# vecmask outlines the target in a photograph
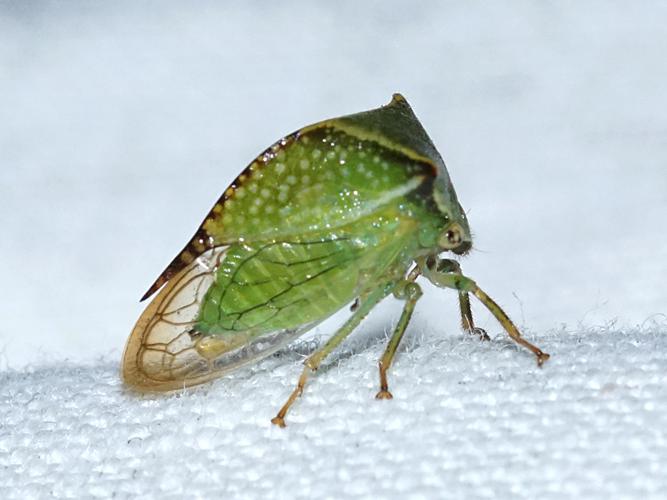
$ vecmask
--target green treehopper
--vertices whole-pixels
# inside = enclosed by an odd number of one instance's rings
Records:
[[[379,362],[380,399],[391,399],[386,374],[422,291],[416,280],[422,275],[437,286],[458,291],[462,328],[488,339],[484,332],[474,326],[468,294],[473,294],[490,310],[514,341],[535,353],[539,366],[550,356],[524,339],[504,311],[471,279],[462,274],[458,261],[440,257],[444,252],[465,255],[473,246],[468,222],[441,157],[404,97],[396,93],[389,104],[374,110],[322,121],[286,136],[264,151],[232,182],[204,220],[194,236],[149,289],[142,300],[160,291],[142,314],[127,341],[121,373],[126,384],[141,391],[167,391],[200,384],[265,357],[300,336],[348,304],[353,303],[351,316],[323,346],[308,357],[296,388],[272,422],[283,427],[288,409],[302,392],[308,376],[347,337],[378,302],[392,294],[404,302],[403,312]]]

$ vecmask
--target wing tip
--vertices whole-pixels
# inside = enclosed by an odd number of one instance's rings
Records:
[[[167,273],[163,273],[149,288],[140,299],[140,303],[146,300],[156,293],[169,279],[164,275]]]
[[[210,250],[216,247],[212,237],[201,226],[181,252],[175,257],[142,297],[140,300],[141,303],[150,297],[179,272],[194,261],[197,257]],[[207,219],[211,216],[208,214]]]

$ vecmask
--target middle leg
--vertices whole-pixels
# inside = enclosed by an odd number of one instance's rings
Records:
[[[390,399],[394,396],[388,391],[387,372],[390,367],[396,351],[410,320],[417,302],[423,294],[420,286],[416,283],[409,281],[405,281],[398,284],[393,294],[396,298],[405,300],[404,309],[382,357],[379,362],[380,390],[376,395],[376,399]]]

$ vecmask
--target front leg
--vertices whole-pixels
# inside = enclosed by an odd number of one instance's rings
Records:
[[[536,356],[539,367],[549,358],[549,354],[545,353],[541,350],[523,338],[517,328],[507,315],[493,299],[492,299],[471,279],[460,273],[460,267],[457,271],[444,272],[438,269],[438,260],[432,259],[427,259],[421,267],[424,276],[437,286],[444,288],[449,288],[458,290],[459,292],[472,293],[484,304],[500,323],[514,341],[528,349]],[[441,267],[447,269],[446,264]]]
[[[461,319],[461,325],[464,330],[471,334],[476,334],[483,340],[489,341],[490,339],[486,332],[481,328],[475,326],[472,313],[468,291],[458,290],[459,300],[459,304]],[[435,269],[435,272],[442,274],[453,274],[462,275],[460,264],[456,260],[436,258],[435,262],[427,262],[425,266],[431,265],[430,267]]]

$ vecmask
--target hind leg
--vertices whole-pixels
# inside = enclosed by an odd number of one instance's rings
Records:
[[[366,296],[360,303],[354,313],[326,343],[326,344],[306,359],[303,370],[300,376],[296,387],[290,395],[288,399],[271,422],[280,427],[286,427],[285,416],[297,397],[301,396],[310,373],[316,371],[322,362],[361,322],[372,309],[376,305],[392,291],[393,286],[389,285],[384,287],[377,289]]]

